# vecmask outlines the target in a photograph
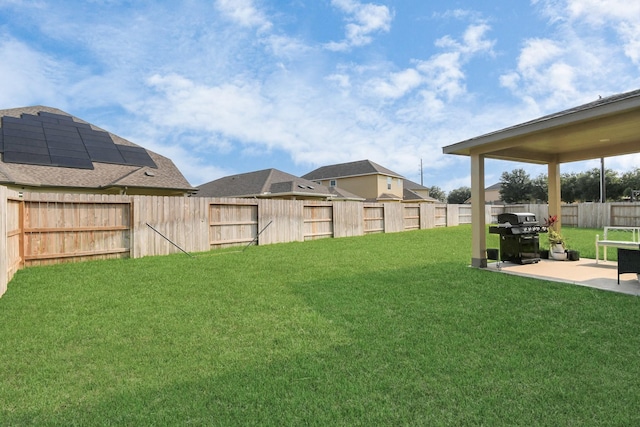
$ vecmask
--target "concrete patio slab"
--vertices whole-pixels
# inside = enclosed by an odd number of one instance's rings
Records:
[[[577,261],[560,261],[543,259],[539,263],[522,265],[509,262],[490,263],[487,269],[491,271],[566,283],[589,287],[632,295],[640,295],[640,282],[636,274],[620,274],[620,284],[617,283],[617,265],[616,261],[598,262],[592,259],[581,259]]]

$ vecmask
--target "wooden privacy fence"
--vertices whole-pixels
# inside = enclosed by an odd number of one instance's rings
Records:
[[[16,192],[0,185],[0,296],[6,289],[7,283],[21,267],[100,259],[138,257],[175,253],[179,251],[196,252],[241,245],[275,243],[356,236],[372,233],[385,233],[455,225],[466,222],[471,218],[467,206],[457,205],[304,201],[183,197],[98,195]]]
[[[0,296],[6,289],[7,283],[20,267],[87,260],[164,255],[180,251],[199,252],[239,245],[266,244],[357,236],[373,233],[385,233],[450,226],[471,223],[471,205],[452,205],[421,203],[376,203],[182,197],[101,195],[16,192],[0,185]],[[604,225],[640,226],[640,204],[584,204],[563,206],[564,224],[601,229]],[[486,205],[485,218],[487,223],[496,222],[498,214],[505,211],[532,211],[541,220],[548,215],[547,205],[522,205],[504,206]]]

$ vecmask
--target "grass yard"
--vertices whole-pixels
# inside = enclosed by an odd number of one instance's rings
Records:
[[[131,425],[240,425],[395,426],[406,425],[549,425],[640,425],[640,333],[640,301],[635,297],[469,268],[472,229],[460,227],[256,247],[197,254],[196,258],[179,255],[29,268],[18,272],[0,303],[0,425]],[[587,256],[587,242],[582,249],[582,230],[565,229],[571,246]],[[588,245],[594,246],[595,231],[591,230]]]

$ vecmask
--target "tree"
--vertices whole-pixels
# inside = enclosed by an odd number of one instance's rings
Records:
[[[576,185],[577,189],[577,199],[584,202],[589,201],[600,201],[600,168],[594,168],[588,171],[584,172],[577,175]],[[607,200],[620,200],[623,194],[624,186],[616,171],[609,169],[605,169],[605,187]]]
[[[561,175],[561,199],[566,203],[571,203],[575,202],[578,198],[577,181],[577,175],[574,173],[565,173]]]
[[[540,174],[531,182],[532,186],[532,190],[531,194],[532,198],[538,202],[542,203],[546,203],[548,200],[548,180],[546,174]]]
[[[532,184],[528,173],[523,169],[515,169],[511,173],[504,171],[501,176],[501,184],[500,195],[502,200],[506,203],[514,203],[529,202],[532,198]]]
[[[632,197],[634,189],[636,191],[640,190],[640,168],[635,168],[634,170],[623,173],[621,177],[621,186],[623,190],[623,195],[627,197]]]
[[[434,198],[444,203],[447,199],[445,192],[439,187],[437,186],[430,186],[432,187],[428,187],[429,192],[429,196]]]
[[[466,202],[471,196],[471,189],[468,187],[463,186],[463,187],[458,188],[450,191],[447,198],[447,202],[450,204],[462,204]]]

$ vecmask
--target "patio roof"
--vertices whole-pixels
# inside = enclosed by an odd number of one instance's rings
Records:
[[[473,153],[482,154],[488,158],[540,164],[563,163],[635,153],[640,152],[640,89],[600,99],[593,102],[470,139],[442,148],[445,154],[471,155]]]
[[[484,204],[485,206],[484,181],[485,158],[489,158],[531,163],[544,164],[548,165],[549,215],[558,215],[557,227],[559,232],[562,225],[559,164],[569,162],[636,153],[640,152],[640,89],[604,98],[573,108],[444,147],[443,153],[469,156],[471,160],[472,238],[472,267],[487,267]]]

